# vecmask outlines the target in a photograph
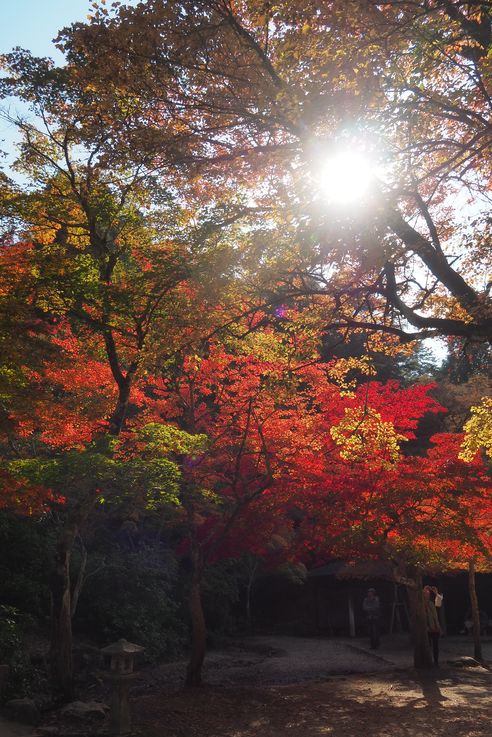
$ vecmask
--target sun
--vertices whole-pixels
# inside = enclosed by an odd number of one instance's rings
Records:
[[[362,200],[369,191],[374,179],[374,171],[372,162],[367,156],[360,152],[348,150],[342,150],[333,154],[320,163],[317,177],[322,194],[328,201],[339,204],[352,204]]]

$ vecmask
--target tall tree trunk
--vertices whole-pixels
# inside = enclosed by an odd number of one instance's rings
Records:
[[[75,614],[79,599],[85,580],[85,576],[87,564],[87,550],[80,536],[78,538],[81,554],[81,560],[76,580],[71,593],[71,617],[73,618]]]
[[[54,687],[65,699],[71,699],[73,695],[72,627],[72,604],[70,566],[72,550],[80,528],[89,515],[97,500],[97,490],[93,489],[66,522],[62,533],[56,546],[54,566],[50,582],[51,598],[51,636],[49,660],[51,676]]]
[[[109,422],[109,433],[116,436],[120,433],[124,425],[128,410],[131,388],[131,377],[123,378],[118,387],[118,398],[117,403]]]
[[[251,606],[252,592],[258,568],[258,559],[253,555],[248,554],[246,558],[247,583],[246,588],[246,620],[249,631],[252,629],[252,617]]]
[[[67,698],[71,698],[73,693],[72,627],[71,618],[76,606],[83,579],[85,564],[83,560],[78,582],[75,587],[73,603],[71,593],[70,566],[71,555],[76,538],[82,525],[86,520],[97,500],[97,489],[87,489],[85,498],[68,518],[56,549],[54,570],[51,581],[52,602],[50,660],[51,674],[54,686]],[[110,325],[111,309],[108,290],[106,290],[104,301],[104,315],[105,329],[103,334],[109,366],[118,388],[118,398],[114,409],[109,419],[109,435],[118,436],[124,425],[128,409],[133,378],[139,363],[134,360],[125,375],[122,370],[117,348]],[[112,258],[101,266],[100,275],[101,283],[109,286],[116,260]],[[97,232],[93,228],[91,238],[96,240],[95,247],[104,253],[104,249],[100,249]]]
[[[65,699],[70,700],[73,696],[72,628],[71,608],[70,561],[73,542],[65,533],[58,543],[55,556],[55,564],[50,583],[52,608],[51,615],[50,671],[53,684],[56,689]]]
[[[206,627],[202,603],[201,588],[204,566],[201,552],[198,543],[193,538],[191,552],[192,574],[189,598],[189,603],[192,627],[191,650],[190,659],[187,668],[186,681],[186,685],[190,687],[201,686],[201,680],[202,668],[206,650]]]
[[[412,632],[414,651],[414,667],[420,669],[428,668],[432,667],[432,657],[427,628],[427,620],[423,589],[422,575],[420,571],[415,573],[415,587],[408,587],[409,600],[411,610],[412,628]]]
[[[472,616],[473,627],[474,649],[474,656],[476,660],[481,661],[483,660],[480,630],[480,617],[478,601],[476,590],[475,571],[475,561],[472,557],[469,562],[468,575],[468,584]]]

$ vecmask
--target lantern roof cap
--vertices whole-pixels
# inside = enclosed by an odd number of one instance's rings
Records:
[[[102,649],[101,652],[108,655],[131,655],[143,652],[145,648],[136,644],[129,642],[126,639],[122,638],[116,642]]]

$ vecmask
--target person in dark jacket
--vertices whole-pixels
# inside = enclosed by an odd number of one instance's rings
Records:
[[[369,588],[366,596],[363,601],[362,607],[367,623],[368,631],[370,639],[370,645],[371,649],[375,649],[379,648],[380,642],[380,624],[381,608],[379,599],[374,588]]]

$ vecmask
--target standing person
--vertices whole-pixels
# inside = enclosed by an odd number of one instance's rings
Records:
[[[379,598],[374,588],[369,588],[366,596],[363,601],[362,607],[366,618],[370,640],[370,645],[371,649],[375,649],[379,648],[380,642],[380,620],[381,610]]]
[[[442,604],[443,596],[438,591],[436,587],[424,586],[424,597],[426,613],[427,631],[432,650],[434,665],[438,666],[439,656],[439,641],[441,630],[438,614],[436,607],[436,600],[439,606]]]

